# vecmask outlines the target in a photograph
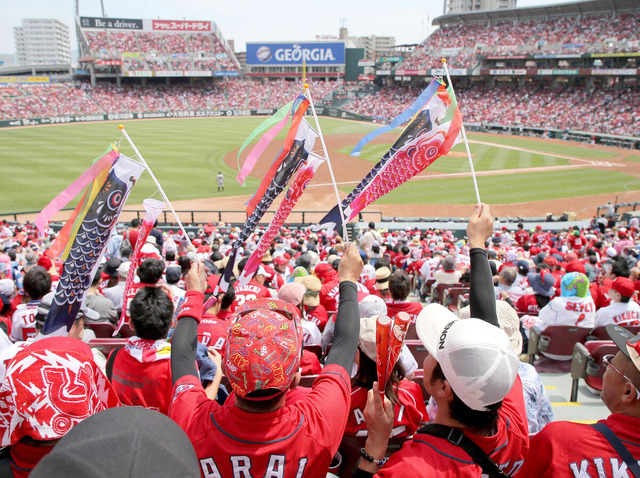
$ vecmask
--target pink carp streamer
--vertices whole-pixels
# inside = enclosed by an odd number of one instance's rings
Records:
[[[384,390],[401,352],[409,325],[411,321],[409,314],[400,311],[393,320],[386,316],[380,316],[377,321],[376,328],[376,360],[378,380],[381,394],[384,397]]]
[[[138,236],[134,250],[131,257],[131,262],[125,284],[122,310],[120,318],[113,336],[116,336],[124,323],[127,310],[127,295],[133,283],[136,271],[140,263],[140,258],[141,250],[147,239],[154,225],[157,218],[164,209],[166,205],[162,202],[154,199],[146,199],[142,202],[145,208],[145,215]]]
[[[324,162],[324,158],[310,152],[309,158],[299,171],[286,192],[285,196],[273,218],[262,237],[256,249],[249,258],[239,279],[240,286],[248,284],[258,268],[264,255],[269,248],[273,240],[278,234],[282,226],[314,175],[320,165]]]

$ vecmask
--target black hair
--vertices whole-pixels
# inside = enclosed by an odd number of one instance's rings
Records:
[[[148,258],[139,266],[137,270],[137,274],[140,279],[142,283],[150,284],[154,284],[158,282],[162,277],[165,268],[164,264],[161,260],[152,258]]]
[[[191,267],[191,262],[189,258],[185,255],[178,257],[178,264],[181,268],[182,277],[187,275]]]
[[[474,410],[467,406],[452,389],[453,394],[453,398],[449,405],[451,417],[476,432],[481,432],[492,433],[496,426],[499,416],[499,411],[503,401],[487,406],[489,410],[485,411]],[[438,380],[447,380],[439,363],[433,369],[430,381],[432,384]]]
[[[134,228],[139,226],[140,224],[140,220],[137,218],[135,218],[131,220],[131,227],[133,227]]]
[[[173,251],[166,251],[165,255],[165,259],[168,261],[175,261],[175,252]]]
[[[93,287],[99,285],[102,275],[100,270],[98,270],[94,276],[91,285]]]
[[[23,286],[24,290],[32,300],[39,300],[51,290],[51,277],[44,267],[38,266],[33,266],[25,275],[23,281]]]
[[[370,230],[371,229],[375,229],[375,223],[373,222],[369,222],[368,226]]]
[[[630,273],[628,266],[625,259],[619,258],[621,259],[615,259],[612,266],[611,273],[618,277],[629,277]]]
[[[378,380],[377,375],[377,367],[376,362],[370,359],[359,346],[360,356],[360,363],[356,375],[351,379],[352,387],[359,386],[367,389],[371,389],[374,382]],[[403,365],[399,359],[395,365],[385,388],[385,395],[393,404],[398,404],[399,401],[395,390],[402,379],[404,379],[406,374]]]
[[[235,294],[235,290],[233,287],[229,287],[227,291],[225,293],[220,300],[220,304],[221,310],[228,310],[231,306],[235,300],[236,296]]]
[[[240,274],[242,273],[247,262],[248,262],[248,258],[246,257],[244,257],[237,265],[238,273]]]
[[[410,290],[410,283],[409,276],[405,272],[399,269],[390,275],[389,282],[389,290],[391,297],[395,300],[404,300],[408,297]]]
[[[405,255],[409,254],[410,250],[410,248],[406,245],[402,245],[401,250],[401,252],[404,256]]]
[[[141,338],[149,340],[158,340],[166,337],[170,327],[173,315],[173,303],[165,291],[158,287],[147,286],[139,290],[131,301],[129,308],[129,312],[131,319],[131,323],[137,335]]]
[[[376,270],[380,268],[385,267],[390,268],[390,263],[388,260],[381,258],[380,258],[375,262],[374,267],[375,271]]]

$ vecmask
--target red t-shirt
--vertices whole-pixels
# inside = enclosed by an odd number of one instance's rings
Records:
[[[394,317],[399,312],[405,312],[409,314],[412,323],[415,323],[416,319],[418,315],[422,310],[422,306],[420,302],[400,301],[396,301],[392,299],[385,300],[387,307],[387,315],[390,317]]]
[[[516,309],[521,312],[529,314],[536,315],[539,313],[539,307],[535,295],[524,295],[519,298],[516,304]]]
[[[568,477],[632,476],[623,460],[601,433],[589,425],[563,421],[548,423],[531,441],[530,454],[519,476],[540,478],[547,477],[559,478]],[[616,413],[601,421],[606,424],[624,444],[635,459],[640,461],[640,418]]]
[[[330,281],[323,284],[319,296],[320,304],[324,306],[327,311],[337,311],[338,306],[339,292],[339,280],[335,279],[337,280]]]
[[[421,422],[426,422],[428,418],[421,387],[416,383],[403,379],[396,390],[397,395],[400,403],[394,405],[394,423],[391,438],[411,437],[419,427]],[[351,398],[351,408],[345,431],[345,436],[366,437],[368,433],[364,417],[364,410],[366,405],[368,389],[357,387],[352,391]]]
[[[260,284],[254,280],[251,280],[246,286],[237,286],[238,282],[234,283],[235,293],[236,297],[230,309],[233,311],[239,306],[245,304],[243,303],[249,300],[255,300],[261,298],[270,298],[271,296],[267,288]]]
[[[328,314],[326,309],[322,304],[318,304],[317,306],[312,308],[307,306],[304,306],[307,319],[317,325],[320,332],[324,332],[323,331],[328,321]]]
[[[223,355],[224,353],[229,324],[226,320],[222,320],[214,315],[205,313],[202,317],[197,330],[198,341],[206,346],[211,346]]]
[[[515,239],[519,246],[521,246],[525,244],[530,238],[530,234],[525,230],[518,230],[515,234]]]
[[[166,341],[164,347],[152,348],[154,343],[161,342],[136,338],[139,345],[135,351],[130,352],[132,339],[129,338],[125,347],[119,350],[113,363],[111,382],[118,396],[124,405],[147,407],[167,415],[171,396],[170,346]]]
[[[472,461],[464,450],[444,439],[425,434],[416,434],[409,442],[405,443],[401,450],[392,455],[387,464],[374,476],[381,477],[399,477],[438,476],[438,478],[481,477],[482,469]],[[528,427],[521,380],[518,376],[514,385],[503,401],[502,407],[500,408],[496,434],[492,436],[480,436],[464,430],[464,434],[480,447],[508,476],[513,476],[520,470],[527,455],[529,446]]]
[[[11,467],[14,478],[27,478],[33,469],[38,464],[41,459],[53,450],[54,446],[34,446],[21,441],[10,447],[11,461]]]
[[[186,433],[193,444],[201,469],[201,476],[252,476],[256,477],[277,476],[312,478],[325,478],[332,457],[338,449],[347,420],[351,388],[349,376],[344,368],[336,365],[328,365],[313,384],[311,392],[304,398],[271,412],[261,413],[251,413],[243,411],[233,404],[221,406],[216,402],[208,399],[198,378],[191,375],[183,376],[175,383],[169,415]]]

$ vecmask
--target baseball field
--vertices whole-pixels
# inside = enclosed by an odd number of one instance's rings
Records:
[[[552,140],[500,135],[468,134],[482,202],[490,203],[495,216],[543,216],[547,211],[559,216],[564,211],[575,212],[578,218],[592,217],[598,206],[610,201],[626,202],[640,201],[640,154],[633,151]],[[265,118],[251,117],[138,120],[122,122],[177,209],[210,210],[240,210],[256,188],[260,179],[281,148],[283,133],[269,146],[243,188],[236,182],[238,149],[246,137]],[[0,197],[0,214],[39,210],[83,172],[112,142],[119,143],[121,136],[115,122],[17,128],[0,130],[0,155],[4,180]],[[468,216],[469,206],[476,201],[465,146],[459,143],[446,157],[442,157],[415,178],[370,206],[369,210],[381,211],[385,216],[440,217]],[[387,150],[399,131],[381,136],[365,147],[360,157],[350,157],[348,153],[363,135],[375,129],[376,125],[321,117],[320,123],[327,145],[341,197],[345,196]],[[327,166],[322,166],[296,209],[327,211],[336,201]],[[157,190],[148,174],[144,174],[130,196],[128,206],[138,205]],[[218,194],[215,178],[220,170],[225,176],[225,191]],[[123,140],[120,146],[124,154],[133,155],[130,146]]]

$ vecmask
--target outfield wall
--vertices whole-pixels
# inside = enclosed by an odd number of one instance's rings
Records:
[[[69,115],[9,120],[0,120],[0,128],[4,128],[75,123],[148,119],[179,118],[269,116],[274,114],[278,110],[274,108],[256,109],[195,110],[100,114],[84,115]],[[470,131],[527,136],[546,137],[570,140],[580,142],[591,142],[594,138],[598,144],[631,149],[640,149],[640,138],[627,137],[580,131],[562,130],[494,124],[465,123],[465,127]],[[362,115],[338,108],[320,105],[315,105],[317,115],[341,119],[373,122],[371,117]]]

